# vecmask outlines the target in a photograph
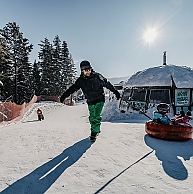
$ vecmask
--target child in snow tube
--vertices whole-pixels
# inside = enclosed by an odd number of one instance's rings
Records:
[[[158,122],[156,123],[170,124],[171,121],[169,117],[168,118],[169,111],[170,113],[170,109],[169,105],[168,105],[165,103],[160,103],[157,107],[157,111],[154,111],[153,114],[153,121]]]

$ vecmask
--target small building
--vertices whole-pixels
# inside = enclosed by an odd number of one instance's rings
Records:
[[[185,112],[188,110],[193,110],[193,70],[189,67],[184,66],[168,65],[166,63],[166,50],[163,53],[163,65],[150,68],[138,72],[129,78],[129,79],[125,85],[119,107],[122,112],[127,111],[129,107],[135,110],[141,110],[146,112],[151,106],[155,106],[160,103],[165,103],[169,104],[172,109],[174,114],[179,114],[180,110],[184,110]]]
[[[140,110],[146,112],[148,108],[155,106],[160,103],[168,103],[173,110],[174,114],[179,114],[180,110],[184,110],[185,112],[188,110],[193,110],[193,88],[177,88],[171,75],[171,86],[135,86],[128,88],[124,88],[122,97],[120,102],[120,106],[119,107],[121,111],[125,111],[129,109],[127,108],[131,108],[134,110]]]

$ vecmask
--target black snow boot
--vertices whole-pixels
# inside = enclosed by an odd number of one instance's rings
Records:
[[[92,132],[91,130],[90,141],[95,141],[98,135],[98,132]]]

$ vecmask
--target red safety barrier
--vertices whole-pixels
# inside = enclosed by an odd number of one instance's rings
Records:
[[[34,94],[34,96],[30,102],[28,103],[23,103],[22,105],[18,105],[14,103],[10,102],[1,102],[0,105],[0,122],[9,121],[16,121],[20,120],[23,116],[29,109],[33,104],[39,101],[52,101],[59,102],[59,100],[58,96],[45,96],[47,95],[35,96]]]
[[[30,102],[28,103],[23,103],[22,105],[18,105],[14,103],[10,102],[4,102],[0,103],[0,122],[6,121],[10,121],[17,118],[17,120],[21,119],[25,113],[32,105],[33,104],[37,101],[37,96],[34,96]]]

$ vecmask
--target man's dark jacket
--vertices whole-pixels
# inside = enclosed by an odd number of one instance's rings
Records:
[[[68,96],[81,88],[87,100],[88,105],[93,105],[99,102],[104,101],[105,101],[105,96],[103,87],[105,87],[111,91],[116,94],[118,92],[110,82],[100,74],[92,70],[91,74],[87,77],[82,74],[80,76],[73,85],[66,90],[60,98],[60,100],[62,103],[67,96],[68,98]]]

